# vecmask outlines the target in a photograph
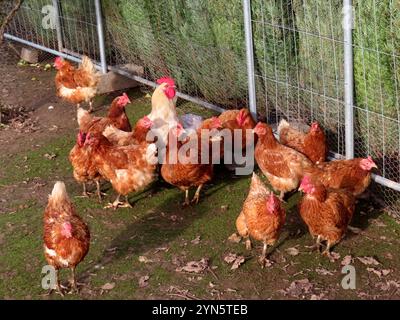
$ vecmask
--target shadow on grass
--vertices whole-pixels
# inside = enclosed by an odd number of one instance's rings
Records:
[[[202,192],[199,204],[183,208],[184,192],[177,193],[167,198],[160,204],[148,211],[151,212],[139,218],[134,222],[126,226],[125,229],[116,236],[102,253],[100,259],[90,264],[80,277],[81,281],[85,281],[98,265],[104,266],[119,260],[123,259],[128,255],[134,254],[137,255],[162,246],[172,241],[180,236],[197,219],[201,218],[213,205],[213,199],[210,197],[216,192],[238,182],[243,179],[247,179],[247,176],[232,179],[231,174],[225,170],[217,167],[215,171],[214,180],[209,184],[205,186]],[[149,188],[142,192],[130,197],[130,201],[133,205],[139,201],[146,199],[150,194],[155,197],[158,193],[167,188],[175,188],[165,183],[161,178]],[[114,248],[118,248],[115,253]]]

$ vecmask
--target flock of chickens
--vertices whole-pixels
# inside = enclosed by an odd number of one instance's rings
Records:
[[[247,109],[224,111],[220,116],[204,120],[195,130],[199,141],[198,146],[211,145],[213,139],[207,136],[208,141],[203,141],[202,130],[207,129],[219,131],[224,129],[241,131],[252,130],[252,141],[248,140],[245,133],[241,142],[243,150],[251,142],[256,140],[255,155],[256,162],[274,190],[281,193],[279,198],[253,173],[249,193],[236,222],[237,231],[245,240],[247,250],[251,248],[250,238],[264,242],[260,263],[264,267],[268,248],[277,241],[285,221],[285,211],[282,205],[286,193],[300,189],[304,194],[297,208],[316,243],[316,247],[321,251],[322,242],[326,242],[325,255],[330,255],[330,249],[342,239],[355,209],[356,197],[363,193],[370,183],[372,169],[378,167],[370,157],[326,162],[327,146],[324,133],[318,123],[313,123],[306,134],[283,120],[278,126],[279,141],[275,136],[271,127],[263,122],[256,124]],[[185,131],[176,113],[176,95],[174,79],[160,78],[151,99],[152,112],[138,121],[132,129],[124,108],[130,101],[126,93],[114,99],[105,118],[90,115],[98,81],[98,76],[91,60],[85,56],[80,67],[76,68],[61,58],[56,58],[55,65],[57,70],[56,87],[58,96],[77,105],[77,117],[79,129],[75,145],[69,155],[75,180],[82,184],[84,197],[88,195],[85,185],[89,182],[96,182],[98,200],[103,200],[99,181],[104,180],[109,182],[118,195],[113,203],[108,204],[106,208],[130,207],[127,196],[148,186],[156,179],[158,171],[165,181],[185,192],[185,206],[199,201],[202,187],[213,178],[213,163],[191,163],[169,162],[169,154],[185,146],[187,140],[179,141],[173,146],[168,144],[169,138],[179,138]],[[77,290],[75,268],[83,260],[89,249],[90,239],[89,228],[78,215],[68,196],[63,182],[57,182],[49,198],[44,217],[44,248],[46,260],[57,270],[57,292],[64,294],[58,278],[58,270],[64,268],[72,269],[72,289]],[[157,148],[155,143],[147,141],[148,131],[156,131],[159,139],[166,143],[166,154],[161,165],[157,165]],[[218,157],[222,158],[228,150],[224,146],[224,141],[220,138],[221,148]],[[191,202],[189,199],[189,190],[192,186],[198,188]],[[80,104],[86,101],[91,105],[89,111],[80,108]],[[196,156],[201,157],[202,149]],[[125,196],[125,201],[121,201],[121,196]]]

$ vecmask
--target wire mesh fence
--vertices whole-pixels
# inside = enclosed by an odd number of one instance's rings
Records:
[[[358,156],[370,155],[378,160],[381,175],[389,180],[400,182],[400,101],[399,97],[400,91],[400,5],[399,1],[393,0],[384,1],[368,0],[355,2],[354,59],[354,79],[356,88],[355,127],[355,151]],[[393,212],[400,213],[400,198],[398,192],[384,188],[378,188],[383,198]]]
[[[325,1],[281,0],[276,1],[262,0],[253,1],[253,11],[252,18],[254,34],[255,53],[258,66],[256,76],[258,107],[264,109],[270,122],[279,122],[281,117],[294,121],[309,122],[316,120],[322,124],[327,131],[330,149],[337,154],[344,154],[344,114],[343,91],[344,86],[343,73],[343,41],[341,13],[342,5],[337,1]]]
[[[140,66],[144,72],[137,75],[151,81],[166,74],[174,77],[181,92],[224,108],[237,108],[249,105],[243,8],[242,2],[237,0],[218,1],[208,0],[125,0],[113,1],[101,0],[104,19],[107,65],[121,69],[128,65]],[[343,0],[251,0],[251,24],[253,31],[254,71],[258,115],[264,117],[271,123],[277,123],[281,118],[308,123],[316,119],[326,130],[331,151],[337,155],[345,155],[344,51],[343,28]],[[393,182],[400,183],[400,110],[399,106],[400,78],[400,3],[396,0],[354,0],[354,73],[355,95],[354,118],[354,143],[356,156],[370,155],[379,162],[380,174]],[[100,63],[100,54],[94,0],[26,0],[6,32],[24,40],[77,57],[85,54]],[[400,212],[399,193],[387,187],[377,187],[381,197],[392,212]],[[59,24],[47,29],[43,27],[46,9],[58,5]]]
[[[11,22],[6,29],[6,33],[10,33],[19,38],[35,43],[43,45],[45,47],[56,49],[57,39],[57,33],[51,28],[44,28],[43,16],[42,12],[45,12],[46,7],[52,7],[52,0],[28,0],[23,2],[19,10]],[[12,1],[5,1],[2,8],[4,12],[9,12],[13,6]]]
[[[171,1],[167,0],[155,1],[138,0],[134,2],[125,0],[116,2],[103,2],[103,10],[106,14],[107,44],[114,51],[109,56],[109,64],[122,64],[133,63],[138,65],[145,66],[145,77],[152,80],[167,74],[175,79],[180,90],[193,96],[199,97],[214,104],[226,107],[239,107],[247,105],[247,79],[245,57],[242,7],[240,1],[233,3],[209,0],[201,1]]]

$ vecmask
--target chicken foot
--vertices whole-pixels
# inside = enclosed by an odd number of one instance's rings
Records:
[[[80,196],[75,197],[77,198],[89,198],[91,194],[91,193],[87,191],[86,185],[85,181],[83,184],[82,182],[83,188],[82,195]]]
[[[202,184],[198,186],[198,189],[197,189],[195,194],[191,202],[193,204],[198,204],[198,203],[200,199],[200,193],[203,186],[203,184]]]
[[[55,291],[55,292],[63,297],[65,296],[63,290],[63,289],[67,289],[67,288],[61,285],[59,277],[59,270],[57,269],[56,268],[55,273],[56,287],[54,288],[50,288],[47,294],[45,294],[45,296],[49,296],[50,295]]]
[[[72,277],[70,281],[71,285],[71,291],[68,293],[79,293],[79,287],[77,286],[81,286],[83,285],[82,283],[78,283],[76,279],[76,268],[74,267],[71,268],[71,273]]]
[[[317,236],[316,242],[315,244],[311,246],[307,246],[307,248],[311,249],[312,251],[317,250],[320,254],[321,252],[322,247],[321,240],[321,236]]]
[[[108,209],[111,208],[115,210],[118,208],[132,208],[132,206],[129,202],[128,200],[128,196],[126,194],[125,198],[125,202],[120,201],[120,195],[121,197],[120,193],[117,197],[117,198],[113,203],[109,203],[108,205],[104,207],[104,209]]]
[[[334,244],[333,244],[329,241],[327,241],[327,245],[325,250],[322,252],[322,256],[323,255],[329,258],[330,259],[334,258],[333,257],[331,252],[331,248],[332,248]]]

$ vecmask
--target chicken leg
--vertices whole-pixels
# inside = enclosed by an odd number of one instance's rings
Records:
[[[246,250],[251,250],[252,246],[252,245],[251,241],[249,237],[247,237],[245,241]]]
[[[71,269],[72,277],[71,281],[72,285],[72,288],[71,293],[78,293],[78,290],[76,278],[75,267],[72,267]]]
[[[86,183],[84,182],[83,184],[83,188],[82,197],[86,197],[89,198],[90,194],[91,193],[87,192]]]
[[[104,194],[104,196],[108,194],[104,193],[102,193],[100,187],[100,182],[97,180],[95,180],[96,185],[97,189],[97,194],[99,202],[100,204],[102,201],[102,197]]]
[[[329,258],[330,260],[332,257],[332,255],[330,251],[332,246],[334,245],[332,244],[328,239],[326,248],[323,252],[322,255],[323,255]]]
[[[186,207],[190,205],[189,194],[189,189],[186,189],[185,192],[185,200],[183,204],[181,205],[184,207]]]
[[[200,199],[200,193],[203,186],[202,184],[198,186],[198,189],[197,189],[195,194],[191,202],[193,204],[198,204],[198,203]]]
[[[307,246],[305,247],[311,249],[311,251],[317,250],[320,254],[321,252],[321,236],[318,235],[316,241],[317,242],[313,245],[311,246]],[[314,236],[313,237],[315,240]]]
[[[262,270],[265,266],[266,262],[266,256],[268,245],[265,241],[263,244],[263,248],[262,253],[259,259],[260,265],[261,263],[261,265]]]
[[[55,276],[56,278],[56,292],[59,294],[63,297],[64,297],[64,293],[63,291],[64,287],[60,284],[59,274],[59,270],[57,268],[56,270]]]

